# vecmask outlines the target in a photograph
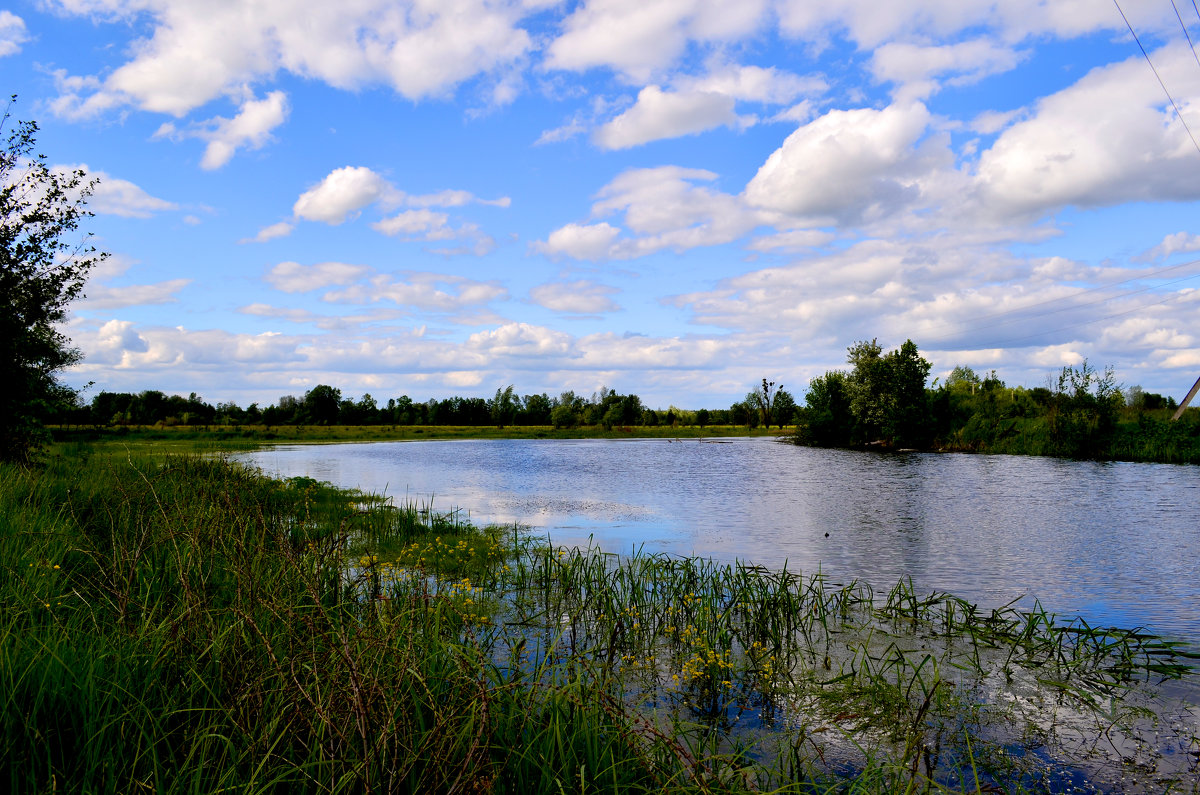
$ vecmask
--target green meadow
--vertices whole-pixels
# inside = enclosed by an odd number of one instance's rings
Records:
[[[510,425],[503,427],[471,425],[422,426],[416,425],[210,425],[196,426],[159,424],[99,427],[87,426],[56,426],[51,429],[52,438],[61,443],[82,443],[151,452],[196,452],[252,449],[266,445],[294,443],[319,444],[367,442],[471,439],[618,439],[641,438],[682,439],[762,436],[771,437],[790,436],[790,431],[733,425],[673,427],[669,426],[579,426],[567,428]]]

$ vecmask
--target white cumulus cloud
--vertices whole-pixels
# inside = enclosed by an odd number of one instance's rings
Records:
[[[652,84],[641,90],[635,105],[597,130],[592,139],[601,147],[607,149],[623,149],[661,139],[693,134],[721,126],[737,126],[750,123],[739,118],[735,111],[735,101],[732,96],[715,92],[699,91],[683,93],[667,92]]]
[[[930,114],[921,102],[876,109],[833,110],[794,131],[766,161],[746,187],[745,196],[754,205],[799,216],[832,217],[858,217],[883,214],[914,200],[921,190],[917,179],[926,170],[915,147],[930,123]]]
[[[589,280],[580,280],[568,282],[555,282],[539,285],[530,290],[530,298],[537,304],[553,311],[572,314],[598,314],[615,311],[621,308],[609,297],[619,292],[617,288],[596,283]]]
[[[190,279],[173,279],[153,284],[147,284],[122,286],[90,285],[86,290],[86,297],[77,306],[83,310],[111,309],[177,302],[176,293],[192,282]]]
[[[156,135],[175,139],[186,138],[195,138],[208,142],[200,166],[208,171],[226,165],[240,147],[259,149],[271,139],[271,132],[286,120],[289,110],[287,95],[282,91],[272,91],[262,100],[247,99],[240,105],[238,114],[231,119],[219,116],[192,125],[184,130],[179,130],[172,122],[162,125]]]
[[[349,284],[367,276],[372,270],[366,266],[335,262],[325,262],[309,266],[302,265],[293,261],[286,261],[277,264],[268,270],[264,277],[265,281],[277,290],[289,293],[306,292],[335,285]]]
[[[891,42],[880,47],[874,52],[870,67],[876,81],[897,83],[897,99],[902,100],[922,99],[937,91],[940,86],[937,79],[946,76],[948,84],[958,86],[972,84],[990,75],[1010,70],[1017,66],[1025,54],[1013,48],[987,39],[981,38],[944,45],[920,45],[904,42]]]
[[[349,215],[383,198],[391,189],[387,181],[369,168],[347,166],[333,171],[318,184],[300,195],[293,207],[293,213],[300,218],[335,225],[343,223]]]
[[[1165,236],[1160,244],[1139,255],[1136,259],[1140,261],[1157,261],[1177,253],[1184,253],[1200,251],[1200,235],[1181,231]]]
[[[264,227],[258,231],[254,237],[250,238],[243,238],[238,241],[239,244],[252,243],[260,243],[279,238],[285,237],[293,231],[294,227],[290,222],[282,221]]]
[[[383,84],[411,100],[443,95],[465,80],[515,62],[531,49],[531,37],[518,23],[530,10],[506,0],[444,0],[438,3],[361,0],[348,4],[310,1],[216,4],[203,0],[109,0],[96,3],[60,0],[51,4],[67,14],[92,16],[98,22],[143,20],[151,33],[130,48],[131,58],[83,91],[63,95],[61,108],[85,115],[127,103],[148,111],[182,116],[235,87],[273,77],[279,70],[344,89]]]
[[[508,296],[507,290],[494,281],[483,282],[455,275],[423,272],[406,272],[398,276],[391,274],[377,274],[371,277],[368,283],[352,285],[342,290],[327,293],[321,298],[327,302],[366,304],[386,300],[399,305],[438,311],[455,311],[471,306],[482,305]]]
[[[619,229],[606,222],[595,224],[585,225],[570,223],[551,232],[546,241],[533,244],[534,250],[551,256],[563,255],[582,260],[598,260],[607,258],[610,254],[610,250],[620,233]]]
[[[1132,201],[1194,200],[1200,197],[1200,155],[1170,104],[1148,75],[1145,61],[1138,55],[1125,61],[1094,69],[1070,87],[1039,100],[1030,116],[1004,129],[991,148],[980,155],[977,172],[982,201],[996,213],[1018,215],[1047,213],[1067,205],[1100,206]],[[1169,45],[1150,54],[1193,131],[1200,131],[1200,71],[1187,44]]]
[[[173,202],[155,197],[133,182],[113,177],[101,170],[92,170],[85,164],[57,165],[52,170],[61,176],[77,170],[85,171],[87,181],[95,180],[96,184],[92,194],[87,203],[89,209],[99,214],[115,215],[123,217],[148,218],[159,212],[175,210],[179,207]]]
[[[21,52],[21,45],[29,39],[26,26],[22,18],[6,10],[0,10],[0,58]]]
[[[572,340],[568,334],[544,327],[525,323],[511,322],[492,330],[473,333],[467,340],[464,347],[485,352],[491,356],[530,356],[563,355],[570,351]]]
[[[660,2],[644,2],[640,0],[592,0],[579,5],[563,23],[563,33],[548,46],[545,65],[554,69],[581,71],[595,67],[608,67],[638,81],[645,81],[652,75],[671,66],[683,53],[689,41],[720,42],[736,40],[757,30],[766,18],[766,0],[664,0]]]

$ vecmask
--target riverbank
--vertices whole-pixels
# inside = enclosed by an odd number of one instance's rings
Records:
[[[59,448],[43,471],[0,470],[0,559],[5,571],[0,667],[6,698],[1,731],[8,751],[0,776],[14,790],[193,791],[282,789],[308,791],[897,791],[915,789],[1038,791],[1081,776],[1113,789],[1163,791],[1162,780],[1178,780],[1184,792],[1198,743],[1187,703],[1173,702],[1158,682],[1186,683],[1188,658],[1155,637],[1060,622],[1042,612],[984,611],[946,594],[921,595],[902,585],[885,595],[805,574],[655,555],[618,558],[595,550],[554,550],[505,528],[478,529],[416,506],[397,507],[305,479],[276,481],[213,458],[110,455],[87,445]],[[1175,750],[1165,757],[1149,735],[1151,725]]]
[[[579,426],[571,428],[556,428],[552,426],[466,426],[308,425],[292,426],[241,425],[169,426],[120,425],[99,427],[87,426],[55,426],[49,430],[57,443],[118,444],[160,450],[246,450],[274,444],[331,444],[361,442],[472,439],[693,439],[741,437],[777,437],[790,435],[790,430],[754,428],[738,425],[672,427],[668,426]]]

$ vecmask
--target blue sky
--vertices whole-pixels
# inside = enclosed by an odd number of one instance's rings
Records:
[[[612,388],[640,393],[650,406],[724,407],[767,375],[800,396],[810,378],[843,364],[848,345],[875,337],[887,348],[913,338],[941,376],[960,363],[1032,387],[1067,365],[1114,366],[1121,382],[1181,398],[1200,372],[1200,345],[1194,329],[1200,284],[1200,153],[1112,3],[1099,0],[948,0],[818,3],[807,0],[512,0],[215,2],[211,0],[18,0],[0,12],[0,71],[16,117],[40,122],[39,148],[56,166],[82,166],[99,179],[89,228],[110,259],[95,271],[65,330],[86,356],[67,379],[95,390],[197,392],[207,399],[268,402],[328,382],[352,397],[487,395],[512,382],[521,393]],[[1200,61],[1184,34],[1200,39],[1200,13],[1190,1],[1126,0],[1122,7],[1192,132],[1200,137]]]

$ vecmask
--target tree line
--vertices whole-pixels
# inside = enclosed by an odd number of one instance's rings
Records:
[[[887,354],[877,340],[858,342],[848,348],[848,370],[832,370],[812,380],[797,418],[796,442],[825,447],[967,451],[1043,455],[1062,457],[1200,463],[1200,409],[1189,409],[1178,422],[1171,421],[1176,400],[1132,386],[1122,390],[1111,367],[1099,372],[1085,360],[1079,366],[1066,366],[1043,387],[1009,386],[992,371],[983,377],[967,366],[956,366],[944,380],[927,385],[930,366],[911,339]]]
[[[88,402],[65,400],[52,407],[47,420],[52,424],[102,427],[129,425],[197,426],[220,425],[356,425],[553,426],[557,428],[597,427],[745,425],[749,428],[774,425],[780,428],[794,423],[797,405],[789,392],[764,379],[762,386],[726,409],[647,408],[640,396],[603,387],[589,397],[568,390],[553,398],[545,393],[519,395],[513,385],[498,388],[492,398],[455,396],[418,402],[407,395],[380,400],[368,393],[356,398],[345,396],[340,388],[320,383],[300,396],[286,395],[265,406],[253,402],[244,408],[233,402],[210,403],[192,392],[187,398],[151,389],[135,393],[101,391]]]

